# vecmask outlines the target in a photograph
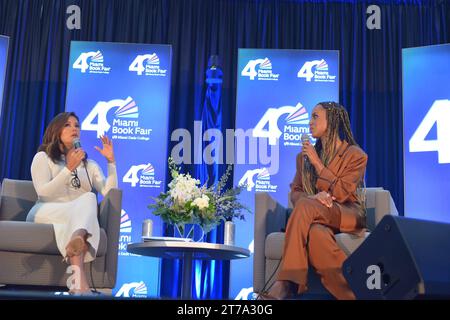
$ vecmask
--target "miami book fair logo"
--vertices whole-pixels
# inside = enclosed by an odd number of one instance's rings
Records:
[[[157,180],[155,176],[155,167],[150,163],[145,164],[132,165],[122,179],[123,183],[130,183],[131,187],[152,188],[161,188],[162,180]]]
[[[253,129],[253,137],[258,138],[268,138],[269,144],[272,145],[276,145],[278,141],[281,137],[283,146],[292,146],[299,147],[301,144],[301,137],[303,133],[309,134],[309,115],[305,107],[300,102],[293,106],[284,106],[276,108],[268,108],[265,113]],[[281,126],[282,130],[280,130],[278,122],[280,117],[286,115],[281,122]]]
[[[73,69],[79,69],[82,73],[101,74],[109,74],[111,71],[111,67],[105,66],[104,61],[104,57],[101,51],[93,51],[91,52],[81,53],[77,60],[72,64]]]
[[[254,188],[256,192],[276,192],[278,186],[271,184],[271,177],[267,168],[263,167],[264,168],[260,168],[251,170],[247,170],[240,180],[239,183],[240,186],[246,186],[246,190],[251,192]]]
[[[130,218],[126,211],[123,208],[121,211],[120,226],[119,247],[119,256],[128,256],[132,255],[127,251],[127,245],[132,242],[132,236],[131,238],[132,228],[132,223]]]
[[[124,283],[114,296],[117,297],[122,297],[141,298],[147,298],[147,294],[148,292],[147,287],[143,280],[139,282]]]
[[[261,59],[250,60],[241,72],[241,76],[247,76],[251,80],[266,80],[279,81],[279,74],[273,73],[271,61],[267,58]]]
[[[139,122],[139,108],[135,100],[130,96],[125,99],[115,99],[108,101],[99,101],[89,113],[86,118],[82,121],[81,128],[83,130],[96,132],[98,137],[106,133],[110,133],[112,139],[131,140],[142,140],[147,141],[149,140],[152,129],[142,127]],[[115,109],[112,120],[108,121],[108,113],[111,109]]]
[[[143,75],[148,76],[156,76],[165,77],[167,74],[167,69],[162,69],[160,66],[160,60],[157,54],[153,52],[153,54],[138,55],[129,66],[129,72],[136,72],[139,76]]]
[[[330,74],[329,70],[329,66],[327,62],[323,59],[317,60],[309,61],[305,62],[301,68],[298,72],[297,77],[300,78],[305,78],[306,82],[311,82],[312,79],[315,82],[329,82],[334,83],[336,80],[336,75]]]

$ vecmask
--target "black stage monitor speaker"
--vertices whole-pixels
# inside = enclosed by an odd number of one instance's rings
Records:
[[[359,299],[450,299],[450,224],[386,215],[368,237],[343,264],[343,273],[355,295]]]

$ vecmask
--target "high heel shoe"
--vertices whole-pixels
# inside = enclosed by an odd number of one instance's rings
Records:
[[[297,292],[303,292],[307,290],[306,285],[297,285],[292,282],[284,280],[280,280],[282,281],[277,281],[271,286],[270,290],[261,293],[257,295],[257,300],[280,300],[293,299]]]
[[[68,257],[79,256],[84,250],[85,252],[87,248],[87,244],[82,236],[75,236],[74,238],[70,240],[70,241],[66,247],[66,256]]]

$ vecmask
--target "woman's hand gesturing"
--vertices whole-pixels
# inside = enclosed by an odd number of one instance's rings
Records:
[[[107,160],[109,162],[114,162],[115,160],[113,147],[112,142],[106,135],[102,135],[100,138],[102,143],[103,149],[101,149],[97,146],[95,146],[95,149],[101,153]]]

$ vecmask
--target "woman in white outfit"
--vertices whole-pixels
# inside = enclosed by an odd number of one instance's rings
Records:
[[[44,134],[43,140],[33,160],[31,167],[31,173],[34,187],[38,195],[38,200],[27,216],[27,221],[33,221],[37,223],[47,223],[53,225],[58,248],[65,260],[80,271],[79,286],[71,287],[69,292],[81,294],[90,292],[83,265],[95,259],[100,237],[100,230],[97,217],[97,202],[96,195],[92,192],[92,186],[104,196],[112,188],[117,187],[117,176],[112,141],[105,136],[100,137],[103,148],[95,147],[107,160],[108,175],[106,180],[99,165],[94,161],[86,158],[86,152],[81,148],[75,148],[73,144],[74,139],[79,139],[80,133],[79,118],[72,112],[65,112],[59,114],[51,121]]]

